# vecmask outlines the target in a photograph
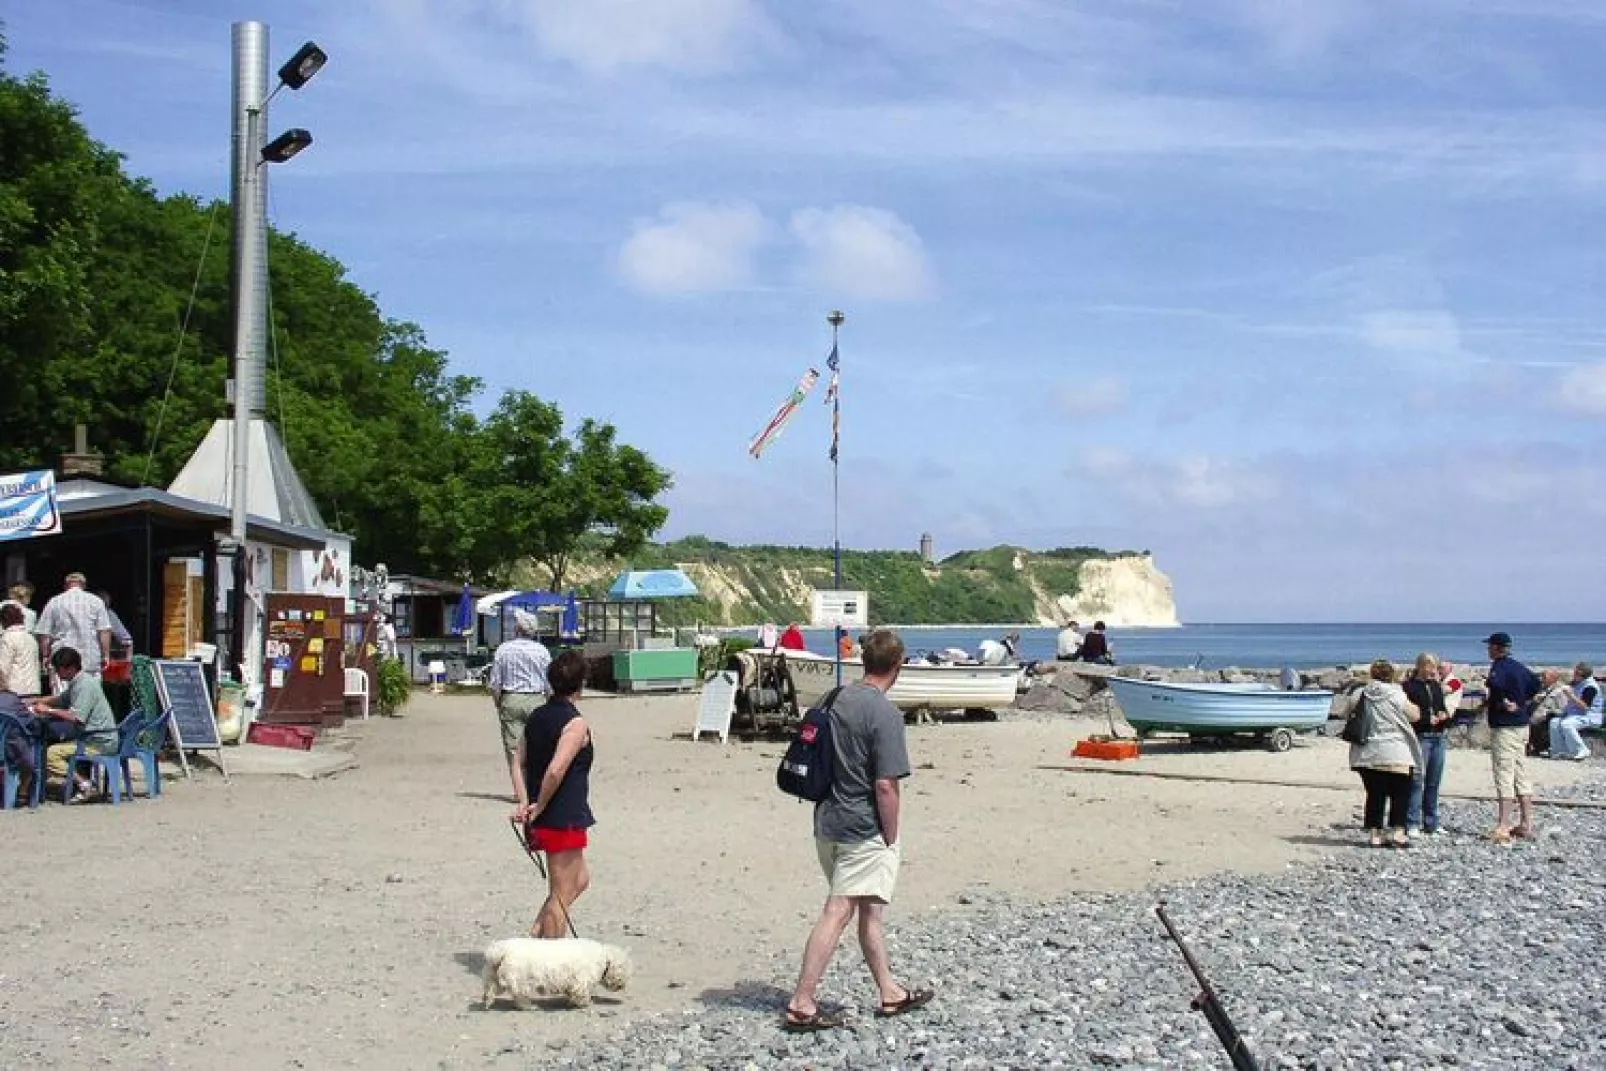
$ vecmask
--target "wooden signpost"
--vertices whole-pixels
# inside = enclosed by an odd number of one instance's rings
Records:
[[[216,761],[224,776],[228,776],[212,698],[200,662],[186,660],[155,660],[152,665],[160,698],[164,708],[170,710],[169,728],[186,777],[192,777],[186,751],[216,751]]]

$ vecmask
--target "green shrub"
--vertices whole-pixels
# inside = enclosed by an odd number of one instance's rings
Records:
[[[399,658],[385,658],[378,661],[377,666],[374,699],[381,714],[393,715],[410,700],[412,692],[412,681],[405,665]]]

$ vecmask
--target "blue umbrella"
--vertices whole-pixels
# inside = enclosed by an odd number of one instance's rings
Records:
[[[650,599],[698,596],[698,590],[693,582],[679,569],[628,571],[620,574],[608,591],[608,596],[613,599]]]
[[[458,603],[454,613],[451,628],[452,635],[472,636],[475,631],[475,601],[472,596],[470,586],[465,583]]]

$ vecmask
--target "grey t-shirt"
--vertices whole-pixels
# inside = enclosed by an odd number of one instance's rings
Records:
[[[815,807],[815,836],[837,843],[867,842],[882,833],[874,799],[874,783],[882,779],[902,779],[910,774],[903,714],[880,690],[856,681],[845,686],[833,705],[832,723],[834,750],[833,785],[829,796]]]

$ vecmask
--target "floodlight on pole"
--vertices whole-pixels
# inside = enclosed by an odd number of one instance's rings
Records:
[[[261,161],[265,163],[284,163],[312,144],[313,140],[311,133],[303,128],[292,128],[282,133],[261,149]]]
[[[297,51],[278,71],[280,83],[293,91],[298,90],[315,76],[327,62],[328,56],[315,42],[307,41]]]

